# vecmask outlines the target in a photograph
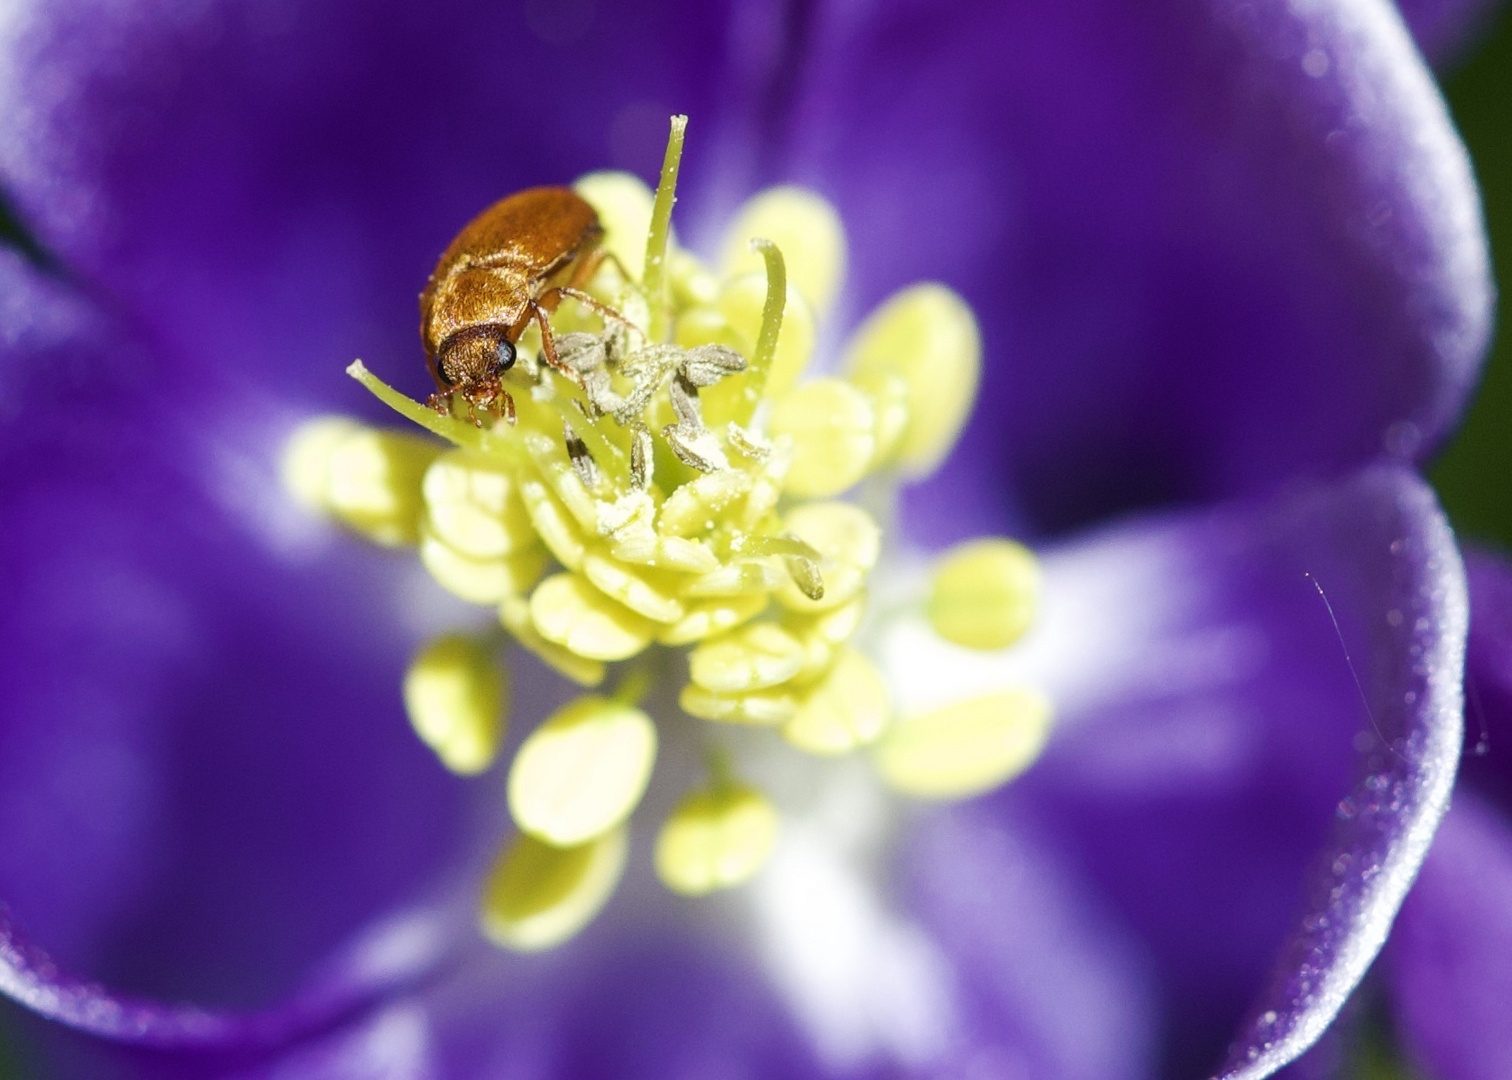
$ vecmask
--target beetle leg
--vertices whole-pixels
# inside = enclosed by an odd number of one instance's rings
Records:
[[[541,332],[543,351],[547,364],[566,377],[575,385],[579,387],[583,386],[582,378],[574,369],[564,363],[557,354],[554,336],[544,309],[539,302],[532,302],[532,314],[539,326]]]
[[[594,310],[606,320],[615,322],[637,334],[642,334],[641,329],[627,319],[619,312],[579,289],[569,286],[560,286],[549,291],[546,296],[558,295],[572,298]]]

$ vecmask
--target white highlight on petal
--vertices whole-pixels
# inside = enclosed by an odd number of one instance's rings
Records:
[[[752,882],[750,898],[763,962],[829,1068],[846,1071],[876,1057],[890,1058],[910,1067],[926,1065],[950,1047],[956,1034],[955,989],[947,960],[924,930],[884,905],[885,888],[870,852],[897,824],[888,820],[889,806],[874,777],[863,767],[827,766],[823,801],[813,811],[785,822],[783,836],[769,866]]]

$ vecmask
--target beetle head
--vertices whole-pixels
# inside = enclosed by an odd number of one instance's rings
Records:
[[[459,390],[466,393],[477,387],[497,383],[499,379],[515,362],[516,350],[508,335],[508,327],[498,324],[482,324],[465,328],[450,335],[442,344],[432,365],[432,373],[442,391]]]

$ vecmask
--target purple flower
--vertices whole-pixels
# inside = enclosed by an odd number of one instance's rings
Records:
[[[930,5],[523,5],[234,5],[66,0],[12,15],[5,52],[0,169],[52,266],[6,258],[0,483],[4,663],[0,713],[0,988],[54,1025],[19,1019],[62,1070],[173,1075],[419,1076],[952,1075],[1112,1078],[1268,1075],[1314,1042],[1375,955],[1443,812],[1459,755],[1466,585],[1451,534],[1413,465],[1442,441],[1473,382],[1490,320],[1485,240],[1462,146],[1397,14],[1378,0]],[[1012,531],[1043,551],[1050,585],[1039,668],[1060,709],[1049,750],[1021,781],[966,806],[915,814],[883,837],[874,874],[820,878],[809,908],[866,914],[860,946],[819,972],[794,953],[791,926],[741,901],[690,910],[634,869],[602,919],[560,952],[529,960],[494,952],[473,929],[476,880],[498,837],[498,786],[449,777],[406,728],[396,682],[431,617],[403,563],[314,532],[276,484],[277,448],[294,423],[317,410],[372,410],[340,372],[352,357],[419,391],[414,299],[442,244],[500,193],[609,166],[649,170],[671,111],[694,117],[679,220],[696,248],[744,195],[778,179],[809,184],[838,205],[854,243],[841,326],[908,281],[938,277],[966,295],[981,319],[987,360],[979,409],[947,467],[911,495],[903,520],[922,543]],[[516,716],[533,720],[561,691],[543,672],[516,688]]]

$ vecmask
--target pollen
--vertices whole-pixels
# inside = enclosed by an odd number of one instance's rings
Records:
[[[976,392],[982,347],[970,306],[940,283],[905,287],[862,324],[835,364],[815,354],[822,322],[841,291],[847,250],[841,215],[818,194],[788,186],[758,194],[741,210],[711,263],[680,244],[670,222],[684,129],[677,117],[656,191],[626,173],[595,172],[574,187],[595,210],[604,235],[578,291],[560,298],[546,327],[521,330],[499,394],[471,410],[426,406],[397,392],[356,362],[349,373],[427,436],[321,417],[297,432],[285,451],[285,480],[298,499],[379,545],[412,547],[442,589],[493,612],[492,632],[443,635],[421,649],[404,680],[404,702],[416,732],[446,768],[465,776],[488,772],[501,756],[509,689],[501,642],[509,641],[585,692],[533,725],[499,774],[514,828],[481,892],[480,929],[499,946],[525,951],[554,947],[584,928],[610,898],[624,869],[629,835],[656,806],[673,806],[658,825],[653,864],[668,890],[691,897],[737,886],[757,875],[781,837],[778,805],[744,777],[734,747],[765,739],[778,755],[863,756],[895,791],[925,799],[968,798],[1008,781],[1033,764],[1051,730],[1051,704],[1033,688],[1014,686],[912,713],[897,708],[897,674],[875,663],[873,646],[893,619],[918,618],[940,639],[994,656],[1031,630],[1040,603],[1037,564],[1026,547],[992,538],[949,554],[926,589],[876,585],[889,571],[907,578],[888,514],[896,485],[938,468],[956,441]],[[656,784],[672,784],[674,797],[645,795]]]

